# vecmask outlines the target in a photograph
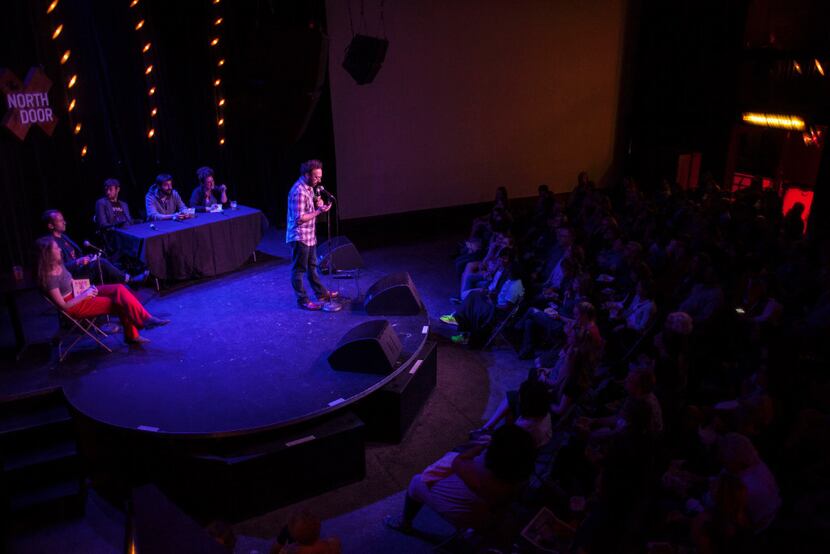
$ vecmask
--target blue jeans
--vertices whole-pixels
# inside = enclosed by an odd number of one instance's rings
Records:
[[[298,304],[303,304],[310,301],[303,282],[303,274],[307,274],[307,279],[314,293],[318,299],[325,295],[327,291],[321,280],[318,270],[318,264],[316,250],[316,245],[309,246],[297,241],[290,242],[292,258],[291,277],[291,283],[297,298]]]

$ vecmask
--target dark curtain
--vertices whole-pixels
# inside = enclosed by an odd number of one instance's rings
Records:
[[[53,82],[49,100],[60,121],[51,137],[33,127],[24,142],[0,128],[0,171],[4,202],[1,227],[0,270],[6,272],[12,265],[32,262],[32,240],[45,233],[39,216],[48,207],[63,210],[69,223],[68,233],[79,241],[91,237],[94,201],[102,195],[104,178],[115,177],[122,183],[121,196],[135,214],[143,214],[144,194],[158,173],[172,173],[176,188],[186,200],[196,184],[195,169],[206,164],[214,168],[218,182],[228,184],[231,198],[262,209],[274,225],[284,225],[286,195],[302,161],[312,157],[324,160],[328,188],[336,189],[333,138],[327,74],[328,54],[323,0],[295,3],[242,0],[221,2],[220,13],[210,0],[143,0],[133,9],[128,0],[61,0],[52,14],[45,14],[51,0],[13,0],[4,4],[0,27],[0,67],[9,67],[22,81],[32,66],[41,66]],[[208,42],[216,35],[216,14],[222,15],[220,51],[227,62],[220,72],[225,106],[226,144],[219,147],[213,81],[216,75],[214,51]],[[146,138],[151,124],[140,37],[150,41],[158,110],[153,140]],[[79,77],[70,95],[78,101],[73,115],[83,126],[76,137],[69,123],[66,81],[75,72]],[[141,36],[135,31],[138,9],[146,21]],[[71,50],[70,61],[62,67],[58,62],[62,51]],[[65,26],[57,41],[50,37],[58,22]],[[89,149],[85,158],[79,155],[84,144]]]

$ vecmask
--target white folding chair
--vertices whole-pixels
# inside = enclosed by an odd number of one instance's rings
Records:
[[[43,294],[44,299],[56,310],[59,320],[59,328],[57,337],[58,345],[59,362],[63,362],[73,348],[77,345],[79,341],[85,337],[92,339],[99,346],[111,354],[112,350],[102,341],[100,337],[107,337],[107,334],[99,328],[95,321],[97,316],[85,318],[75,318],[67,312],[59,307],[52,299]]]

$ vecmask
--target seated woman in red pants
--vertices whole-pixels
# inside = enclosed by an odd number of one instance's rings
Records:
[[[72,277],[63,264],[60,249],[55,241],[49,236],[37,240],[38,252],[38,280],[41,287],[52,302],[73,317],[83,318],[109,314],[118,316],[122,325],[125,341],[134,344],[150,342],[139,334],[137,329],[155,327],[167,324],[169,321],[152,316],[125,285],[104,285],[91,287],[75,297],[72,292]]]

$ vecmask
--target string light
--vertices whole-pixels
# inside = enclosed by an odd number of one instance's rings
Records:
[[[818,59],[816,59],[818,58],[814,59],[814,65],[816,69],[821,76],[825,76],[825,72],[822,65]]]
[[[226,141],[225,134],[225,122],[224,107],[226,102],[222,88],[223,81],[222,76],[222,69],[226,62],[225,58],[222,51],[222,33],[224,21],[221,4],[221,0],[212,0],[214,10],[211,17],[215,31],[214,35],[209,42],[214,57],[215,67],[213,76],[214,94],[214,100],[216,103],[216,125],[218,142],[219,146],[224,146]]]
[[[781,114],[771,114],[747,112],[742,115],[742,120],[747,123],[755,125],[776,128],[796,130],[804,130],[806,127],[805,121],[798,116]]]
[[[156,120],[154,119],[157,115],[158,111],[155,98],[157,88],[154,77],[155,67],[152,50],[152,43],[149,39],[148,21],[144,3],[143,5],[139,0],[131,0],[129,4],[129,8],[136,8],[135,12],[135,30],[138,34],[138,39],[143,60],[144,70],[145,84],[147,88],[148,106],[148,129],[146,133],[147,140],[152,140],[156,133]]]
[[[798,61],[794,60],[793,61],[793,68],[796,72],[800,74],[802,73],[802,69]]]
[[[64,48],[59,56],[60,81],[65,83],[64,96],[67,108],[67,122],[75,139],[73,149],[83,144],[78,151],[81,158],[87,157],[88,146],[82,143],[81,132],[83,128],[82,124],[79,120],[79,107],[77,97],[79,93],[73,89],[79,88],[79,76],[70,63],[72,52],[70,48]],[[45,10],[48,17],[48,23],[53,29],[51,36],[52,40],[56,40],[62,35],[65,25],[58,20],[65,14],[59,13],[60,0],[50,0]],[[63,39],[72,39],[71,35]],[[70,96],[71,90],[74,96]]]

